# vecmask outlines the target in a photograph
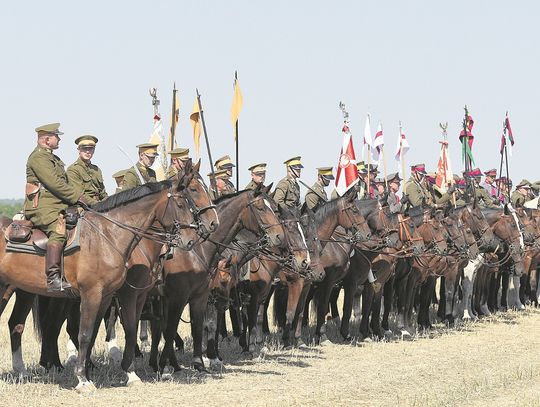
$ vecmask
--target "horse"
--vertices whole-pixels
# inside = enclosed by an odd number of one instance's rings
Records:
[[[186,188],[187,178],[183,177],[177,180],[146,184],[114,195],[86,210],[80,220],[80,251],[66,257],[64,263],[65,277],[80,296],[81,312],[78,338],[79,350],[74,373],[78,379],[77,392],[92,392],[96,388],[89,379],[90,356],[99,323],[113,295],[124,283],[127,273],[127,262],[142,237],[156,240],[164,243],[177,244],[184,249],[190,249],[197,237],[192,225],[193,217],[185,200],[179,194]],[[20,345],[21,335],[24,329],[24,321],[32,304],[34,294],[56,297],[67,297],[65,292],[47,293],[43,257],[8,251],[3,240],[0,244],[0,280],[4,286],[12,285],[18,288],[17,297],[21,299],[16,306],[10,319],[10,327],[14,370],[24,373]],[[151,229],[156,221],[160,226],[159,232]],[[20,313],[24,318],[15,317]]]

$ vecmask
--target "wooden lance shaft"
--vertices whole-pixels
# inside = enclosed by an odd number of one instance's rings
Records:
[[[215,173],[213,165],[213,159],[212,159],[210,147],[207,132],[204,116],[203,110],[201,102],[201,96],[196,88],[197,101],[198,101],[199,112],[203,128],[207,150],[208,155],[209,159],[209,163],[212,175],[211,179],[210,181],[213,189],[217,194],[217,187],[215,177]]]

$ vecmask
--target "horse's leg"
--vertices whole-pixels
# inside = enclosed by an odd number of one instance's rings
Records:
[[[330,291],[329,304],[330,312],[332,320],[333,320],[337,323],[339,323],[340,318],[338,306],[337,304],[340,293],[342,288],[342,284],[337,285],[339,286],[333,286],[331,292]]]
[[[34,298],[34,294],[29,293],[19,289],[16,292],[16,300],[8,323],[10,335],[12,358],[12,366],[15,373],[19,375],[29,375],[25,367],[22,355],[21,343],[21,339],[27,317],[32,307]]]
[[[274,323],[279,329],[283,331],[285,329],[286,321],[287,306],[288,294],[288,286],[278,283],[275,287],[273,294],[273,311]]]
[[[263,325],[263,333],[268,335],[270,332],[268,316],[268,311],[271,299],[276,287],[271,281],[270,284],[270,289],[266,297],[264,304]]]
[[[40,303],[40,324],[42,327],[42,350],[39,364],[47,370],[52,368],[63,369],[59,356],[58,341],[62,325],[66,319],[70,300],[61,298],[44,298],[39,295],[38,300]]]
[[[443,276],[440,278],[439,291],[439,299],[437,311],[437,316],[440,320],[444,321],[445,319],[447,307],[446,298],[446,278],[447,277]]]
[[[317,323],[315,335],[316,335],[316,342],[322,344],[330,342],[326,334],[326,317],[328,313],[329,300],[330,298],[333,285],[330,281],[329,275],[333,275],[327,271],[325,279],[320,283],[318,291],[317,310]]]
[[[292,346],[291,332],[293,329],[293,321],[296,315],[299,300],[303,290],[304,282],[304,278],[298,278],[288,283],[287,299],[286,306],[286,319],[284,328],[283,333],[283,342],[285,347],[289,347]]]
[[[239,298],[236,287],[232,287],[230,294],[230,296],[233,300],[234,306],[229,307],[229,314],[231,321],[233,336],[239,338],[241,331],[241,325],[240,321],[241,321],[239,314],[237,302],[238,304],[238,298]],[[225,331],[225,335],[227,332],[226,324],[224,320],[223,327]]]
[[[200,295],[190,301],[190,307],[191,329],[193,341],[193,365],[196,370],[201,371],[205,371],[204,363],[202,357],[202,349],[203,333],[204,317],[208,301],[208,293]]]
[[[358,290],[359,274],[356,270],[352,271],[352,266],[349,271],[345,277],[342,284],[344,292],[343,313],[341,321],[340,332],[342,336],[345,341],[350,342],[352,339],[350,335],[350,322],[355,295]]]
[[[385,332],[385,334],[391,334],[389,327],[389,315],[392,309],[392,306],[394,294],[394,286],[395,276],[391,276],[384,286],[383,297],[384,295],[384,309],[383,316],[381,324],[382,328]]]
[[[121,318],[125,336],[125,345],[122,357],[121,366],[127,376],[127,385],[129,386],[137,384],[141,382],[134,370],[135,347],[137,342],[138,319],[146,298],[146,293],[138,293],[126,287],[122,287],[118,292],[118,298],[121,304]]]
[[[482,254],[480,254],[475,260],[471,260],[465,267],[463,271],[462,285],[463,291],[463,319],[466,320],[476,319],[476,317],[472,310],[472,306],[473,284],[475,275],[478,268],[481,264]]]
[[[295,317],[292,325],[295,334],[295,342],[298,347],[306,346],[302,339],[302,328],[303,314],[306,309],[306,300],[311,288],[311,282],[305,281],[298,303]]]
[[[207,331],[207,348],[206,350],[207,356],[210,361],[210,368],[222,367],[223,365],[218,356],[218,345],[219,325],[221,322],[218,314],[225,314],[225,309],[222,307],[218,307],[217,304],[210,304],[210,302],[207,306],[206,315],[206,319],[205,323]]]
[[[455,302],[454,299],[456,283],[456,276],[448,276],[444,278],[444,286],[441,281],[441,290],[444,294],[444,314],[443,321],[446,321],[451,327],[454,323],[454,306]]]
[[[501,308],[504,312],[508,310],[508,295],[509,281],[510,277],[508,269],[504,269],[502,273],[501,284],[501,298],[500,302],[501,304]]]
[[[512,274],[512,280],[514,288],[514,301],[513,306],[515,306],[518,311],[521,311],[525,309],[525,307],[521,301],[521,296],[522,292],[521,287],[522,280],[522,276]]]
[[[302,326],[306,328],[309,324],[309,313],[311,302],[313,298],[315,291],[312,284],[307,294],[304,306],[302,321]]]
[[[432,300],[432,296],[434,288],[436,284],[436,278],[429,276],[426,280],[421,286],[420,299],[421,297],[418,318],[418,323],[421,328],[426,329],[432,329],[429,314],[429,310]]]
[[[363,339],[369,338],[370,335],[369,330],[369,321],[371,309],[374,293],[372,286],[369,282],[363,285],[362,294],[362,316],[360,324],[360,338]]]
[[[167,315],[166,326],[164,332],[164,344],[161,356],[159,360],[159,368],[163,371],[167,364],[167,361],[173,368],[175,372],[181,370],[175,355],[173,346],[174,340],[180,320],[182,311],[185,306],[185,302],[183,300],[181,305],[176,301],[169,301]],[[192,315],[190,319],[194,319]]]

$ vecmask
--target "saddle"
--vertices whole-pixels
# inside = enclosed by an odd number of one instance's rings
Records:
[[[5,228],[4,236],[7,242],[6,247],[6,251],[32,254],[44,256],[46,252],[48,238],[46,234],[40,230],[34,227],[33,223],[28,220],[15,220]],[[64,255],[72,254],[80,248],[80,228],[78,224],[72,228],[67,230],[67,242],[64,248]]]

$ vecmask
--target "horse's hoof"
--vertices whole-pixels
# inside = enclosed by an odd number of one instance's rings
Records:
[[[210,373],[205,367],[203,363],[197,362],[198,363],[194,363],[193,366],[194,370],[195,370],[200,373]]]
[[[263,356],[269,353],[270,351],[270,350],[267,346],[263,346],[260,350],[260,355],[264,355]]]
[[[141,341],[140,348],[141,352],[146,352],[150,351],[151,346],[149,341],[147,340],[143,340],[145,341]]]
[[[90,381],[80,381],[78,385],[76,386],[75,391],[80,394],[86,395],[90,395],[96,391],[96,388],[94,384]]]
[[[516,303],[516,310],[519,311],[523,311],[527,308],[520,302],[518,303]]]
[[[349,335],[348,335],[344,337],[343,340],[344,343],[348,344],[352,343],[353,338]]]
[[[384,338],[388,339],[393,337],[393,332],[391,330],[387,329],[383,331]]]
[[[326,340],[321,340],[320,345],[321,346],[327,346],[332,345],[332,342],[328,339],[324,339]]]
[[[168,366],[167,366],[163,368],[163,369],[160,376],[161,378],[161,380],[166,381],[171,380],[174,372],[174,370],[172,367]]]
[[[126,383],[126,386],[131,387],[142,385],[143,383],[136,373],[134,372],[128,372],[127,375],[128,379]]]
[[[214,359],[210,359],[208,365],[209,367],[212,371],[223,372],[226,370],[224,365],[222,361],[220,359],[216,358]]]
[[[408,340],[412,339],[412,335],[408,330],[404,329],[403,328],[400,332],[402,341],[403,340]]]

